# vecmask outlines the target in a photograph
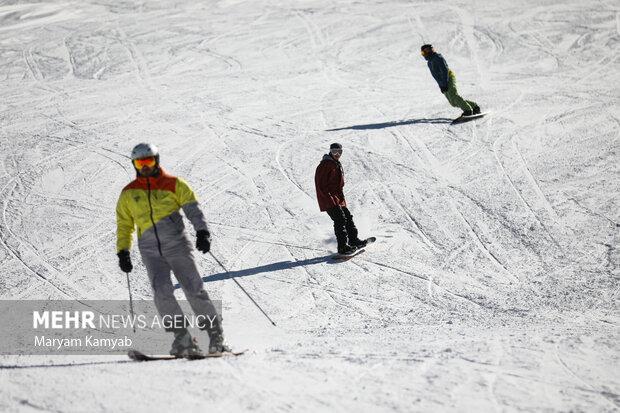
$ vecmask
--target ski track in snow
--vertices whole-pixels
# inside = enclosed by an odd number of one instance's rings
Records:
[[[225,332],[231,345],[250,350],[240,358],[138,364],[119,356],[0,356],[0,411],[121,411],[183,410],[266,411],[620,411],[618,280],[619,85],[620,13],[612,2],[436,2],[220,1],[210,2],[84,2],[24,3],[0,2],[0,266],[1,299],[126,299],[127,289],[115,256],[115,204],[121,189],[134,175],[127,155],[136,142],[151,141],[160,147],[163,166],[190,182],[200,199],[214,237],[213,252],[225,269],[208,255],[197,257],[209,294],[223,301]],[[379,237],[364,254],[339,264],[328,259],[336,247],[330,219],[316,207],[313,173],[324,152],[334,140],[344,144],[345,194],[361,234]],[[418,51],[420,44],[432,42],[456,73],[460,93],[490,112],[484,119],[459,125],[448,124],[459,112],[447,106]],[[136,299],[152,296],[139,254],[134,249],[132,283]],[[279,325],[273,328],[226,274],[229,270]],[[172,399],[170,389],[185,389]]]

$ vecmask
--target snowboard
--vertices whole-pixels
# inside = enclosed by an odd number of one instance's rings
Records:
[[[128,357],[135,361],[148,361],[171,360],[177,360],[181,358],[170,355],[147,355],[137,350],[132,349],[128,351]],[[188,357],[185,359],[192,360],[196,360],[209,358],[232,357],[239,356],[245,353],[246,350],[236,352],[227,352],[211,353],[205,354],[201,356],[196,356]]]
[[[456,124],[463,123],[480,118],[481,118],[488,114],[488,112],[484,112],[484,113],[477,114],[469,116],[460,116],[452,121],[451,123],[452,125]]]
[[[346,261],[364,252],[366,247],[370,244],[375,242],[376,241],[376,237],[370,237],[365,240],[366,241],[366,245],[360,248],[359,248],[352,253],[350,254],[335,254],[332,258],[333,260],[338,261]]]

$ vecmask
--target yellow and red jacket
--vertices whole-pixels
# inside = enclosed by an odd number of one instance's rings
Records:
[[[132,243],[132,235],[136,226],[138,239],[140,239],[144,233],[163,220],[170,217],[176,220],[182,220],[178,212],[182,208],[196,230],[206,229],[206,222],[198,204],[197,198],[187,182],[180,178],[172,176],[160,168],[160,174],[156,177],[139,177],[127,185],[122,191],[119,197],[116,208],[117,228],[117,252],[123,250],[130,250]]]

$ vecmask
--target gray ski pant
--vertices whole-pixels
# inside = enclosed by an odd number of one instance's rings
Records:
[[[165,247],[161,249],[161,256],[158,248],[153,248],[152,242],[148,242],[152,235],[145,233],[139,242],[141,256],[147,270],[154,296],[155,305],[161,317],[168,316],[167,318],[174,317],[178,320],[182,320],[183,312],[174,295],[174,288],[171,278],[171,271],[173,271],[182,288],[189,303],[196,316],[202,315],[207,323],[202,327],[210,333],[222,333],[221,318],[217,311],[208,294],[203,288],[203,281],[193,258],[192,247],[184,232],[174,234],[174,241],[170,242],[169,232],[159,230],[159,237],[167,240]],[[177,332],[179,328],[171,328],[166,330]]]

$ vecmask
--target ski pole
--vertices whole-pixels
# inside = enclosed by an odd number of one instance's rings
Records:
[[[136,332],[135,323],[135,318],[134,313],[132,296],[131,292],[130,283],[129,272],[126,272],[127,279],[127,283],[129,295],[130,309],[130,313],[131,317],[134,322],[132,322],[133,330],[134,334]]]
[[[276,324],[266,313],[260,306],[252,297],[235,278],[236,277],[232,276],[230,277],[249,298],[253,303],[271,323],[274,327]],[[208,252],[218,264],[221,268],[222,267],[227,274],[231,274],[228,270],[212,252]]]

